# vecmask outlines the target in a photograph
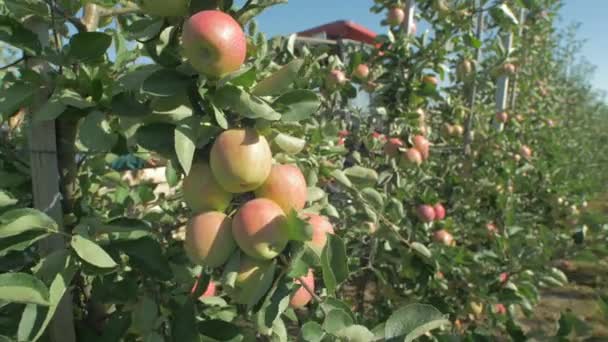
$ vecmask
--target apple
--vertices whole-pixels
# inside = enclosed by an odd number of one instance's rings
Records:
[[[519,150],[519,154],[522,155],[520,156],[526,159],[530,159],[532,156],[532,152],[531,148],[526,145],[522,145]]]
[[[212,281],[210,281],[207,288],[200,298],[212,297],[216,295],[216,286],[214,282]]]
[[[243,129],[232,129],[222,132],[215,141],[211,149],[210,156],[210,166],[216,181],[226,190],[233,193],[241,193],[254,190],[261,186],[266,180],[270,174],[272,167],[272,154],[266,138],[258,134],[256,130],[251,128]]]
[[[429,86],[435,87],[437,86],[439,81],[438,80],[436,76],[432,75],[424,75],[422,79],[422,83],[426,85],[431,85]]]
[[[155,0],[140,0],[140,8],[147,14],[155,16],[168,17],[173,17],[184,16],[188,14],[189,6],[189,0],[173,0],[169,1]]]
[[[479,302],[472,301],[470,302],[469,303],[469,307],[470,311],[475,317],[479,317],[483,312],[483,304]]]
[[[215,10],[197,12],[184,23],[182,38],[184,55],[198,72],[211,77],[221,77],[239,69],[246,59],[247,51],[247,42],[246,37],[239,23],[226,13]]]
[[[515,65],[514,65],[511,63],[505,63],[502,68],[504,73],[508,75],[514,75],[516,71]]]
[[[453,126],[453,134],[458,137],[463,135],[464,133],[464,127],[458,124]]]
[[[219,211],[224,211],[229,206],[232,199],[232,194],[223,189],[215,180],[210,167],[206,162],[199,161],[193,164],[188,175],[184,179],[182,185],[182,189],[185,202],[193,212],[197,213],[214,210]]]
[[[516,121],[521,123],[522,122],[525,120],[524,116],[520,114],[517,114],[515,117],[515,119]]]
[[[286,218],[284,213],[280,206],[271,200],[263,198],[258,198],[246,202],[237,212],[233,219],[232,226],[232,233],[237,244],[244,253],[253,258],[260,259],[272,259],[281,253],[286,246],[288,241],[287,233],[285,230]]]
[[[231,227],[232,223],[231,219],[222,213],[213,211],[200,214],[195,216],[190,219],[186,227],[186,232],[184,244],[185,252],[192,262],[199,265],[203,265],[214,268],[223,265],[228,259],[235,249],[236,245],[232,235]]]
[[[457,75],[460,80],[465,80],[469,78],[471,76],[473,69],[471,61],[468,59],[464,59],[458,64],[457,69]]]
[[[413,139],[413,144],[416,149],[419,150],[424,160],[428,159],[429,155],[429,151],[430,145],[429,141],[424,136],[420,135],[416,135]]]
[[[506,112],[502,111],[503,112],[497,112],[495,117],[496,121],[502,123],[506,123],[508,120],[508,115]]]
[[[302,285],[291,297],[289,304],[292,308],[296,309],[301,308],[307,305],[311,300],[312,296],[304,286]],[[312,269],[309,269],[307,275],[300,278],[307,287],[314,292],[315,286],[314,279],[314,275]],[[301,280],[296,278],[295,283],[298,284],[302,284]]]
[[[345,144],[345,138],[343,137],[339,137],[337,144],[339,146],[341,146]]]
[[[268,260],[260,260],[251,258],[241,254],[241,261],[235,282],[235,288],[232,297],[235,302],[241,304],[255,304],[251,302],[255,300],[256,292],[258,291],[259,285],[264,279],[264,275],[272,264],[272,261]]]
[[[499,232],[497,227],[493,222],[489,222],[491,223],[486,224],[486,228],[488,233],[488,236],[491,238],[495,237]]]
[[[397,26],[401,24],[402,24],[405,19],[405,12],[402,8],[396,7],[392,7],[387,14],[387,19],[386,17],[387,23],[391,26]]]
[[[326,217],[319,215],[311,213],[303,213],[303,218],[308,219],[308,223],[312,226],[312,240],[307,242],[307,245],[312,249],[319,255],[321,255],[322,251],[325,246],[327,242],[327,234],[334,234],[334,230],[332,225]]]
[[[403,147],[404,145],[403,141],[401,139],[397,138],[390,138],[385,144],[383,148],[385,154],[392,158],[396,157],[400,154],[399,148]]]
[[[419,205],[417,208],[417,214],[421,221],[426,222],[432,222],[435,218],[435,211],[433,207],[429,205]]]
[[[433,237],[434,241],[443,244],[447,246],[451,246],[455,244],[454,238],[453,237],[451,233],[444,229],[443,229],[436,231],[433,233]]]
[[[503,315],[507,313],[507,310],[504,304],[500,303],[494,305],[494,311],[496,314]]]
[[[385,135],[376,131],[374,131],[371,135],[373,139],[374,139],[381,141],[386,141],[386,139]]]
[[[499,279],[500,283],[504,284],[505,283],[509,280],[510,277],[508,273],[506,272],[502,272],[501,274],[500,272]]]
[[[441,131],[444,137],[447,138],[448,138],[454,135],[454,127],[448,123],[444,123],[441,128]]]
[[[446,213],[446,211],[444,207],[441,203],[436,203],[433,207],[435,214],[435,220],[440,221],[444,219],[445,219]]]
[[[341,70],[334,69],[329,72],[326,78],[326,83],[327,87],[332,88],[332,89],[338,87],[342,86],[347,83],[347,79],[345,75]]]
[[[353,73],[353,75],[357,78],[361,80],[364,80],[368,78],[369,76],[370,71],[368,66],[365,64],[359,64],[355,69]]]
[[[410,163],[419,166],[423,163],[423,159],[422,155],[418,149],[414,148],[409,148],[402,154],[402,158],[405,163]]]
[[[266,198],[272,200],[281,207],[285,214],[289,214],[292,210],[299,211],[304,208],[307,198],[307,185],[304,176],[298,167],[293,165],[281,165],[275,164],[272,168],[269,176],[263,185],[255,191],[255,195],[259,198]]]
[[[349,134],[350,136],[350,132],[347,130],[342,130],[338,132],[338,136],[343,138],[344,137],[348,136]]]

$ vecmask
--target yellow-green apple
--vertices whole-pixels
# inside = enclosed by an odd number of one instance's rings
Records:
[[[399,148],[403,147],[404,145],[403,141],[401,139],[397,138],[390,138],[385,144],[383,148],[385,154],[392,158],[396,157],[398,156],[400,152]]]
[[[532,149],[526,145],[521,145],[520,150],[519,148],[519,153],[521,156],[522,157],[526,159],[530,159],[532,156]]]
[[[425,84],[435,87],[438,85],[438,80],[436,76],[432,75],[424,75],[422,79],[422,83]]]
[[[185,22],[182,36],[184,56],[188,59],[191,65],[199,72],[211,77],[220,77],[239,69],[246,59],[247,49],[247,42],[246,37],[239,23],[226,13],[215,10],[197,12]]]
[[[292,296],[289,303],[290,307],[296,309],[301,308],[308,304],[311,300],[312,296],[308,290],[302,285]],[[312,269],[309,269],[307,275],[295,280],[296,284],[304,284],[314,293],[315,288],[314,279],[314,275]]]
[[[511,63],[507,63],[503,65],[503,72],[508,75],[512,75],[515,74],[516,70],[516,66]]]
[[[197,213],[214,210],[219,211],[224,211],[229,205],[232,199],[232,194],[225,190],[216,182],[209,165],[206,162],[200,161],[193,164],[188,175],[184,179],[182,184],[184,200],[193,212]]]
[[[479,302],[472,301],[470,302],[469,303],[469,309],[472,314],[476,317],[479,317],[483,312],[483,304]]]
[[[232,226],[232,233],[237,244],[244,253],[253,258],[260,259],[271,259],[280,254],[287,245],[288,239],[285,225],[286,223],[286,217],[280,206],[271,200],[264,198],[258,198],[246,202],[237,212],[233,219]]]
[[[334,230],[332,225],[326,217],[319,215],[311,213],[304,213],[303,216],[308,219],[308,223],[312,226],[312,240],[307,242],[308,246],[320,255],[323,249],[327,242],[327,234],[334,234]]]
[[[149,15],[165,17],[171,17],[184,16],[188,14],[189,6],[189,0],[173,0],[169,1],[157,0],[140,0],[140,6],[143,11]]]
[[[469,78],[471,76],[473,69],[471,61],[468,59],[464,59],[458,64],[457,69],[457,75],[460,80],[465,80]]]
[[[213,145],[210,154],[210,166],[216,181],[226,190],[233,193],[241,193],[255,190],[265,182],[271,171],[272,165],[272,154],[268,143],[265,137],[258,134],[256,130],[252,128],[246,128],[244,129],[234,129],[226,130],[218,136]]]
[[[464,130],[463,126],[457,124],[453,126],[453,134],[458,137],[463,135],[464,134]]]
[[[435,211],[433,207],[429,205],[419,205],[417,208],[417,214],[421,221],[426,222],[432,222],[435,218]]]
[[[449,124],[450,123],[443,123],[441,129],[442,134],[446,139],[454,135],[454,126]]]
[[[405,11],[401,8],[397,7],[393,7],[388,11],[386,20],[388,24],[392,26],[397,26],[404,22],[405,16]]]
[[[184,244],[186,253],[193,263],[210,267],[217,267],[223,265],[227,260],[235,249],[236,245],[232,235],[232,220],[223,213],[211,211],[197,215],[191,218],[186,228],[186,234]]]
[[[361,80],[364,80],[368,78],[370,72],[369,67],[365,64],[359,64],[355,69],[352,75]]]
[[[289,214],[291,210],[299,211],[303,209],[305,205],[307,197],[307,185],[304,176],[298,167],[294,165],[282,165],[276,164],[273,165],[269,176],[262,186],[255,190],[255,193],[258,198],[266,198],[272,200],[282,208],[285,214]]]
[[[254,297],[268,269],[272,264],[272,261],[268,260],[262,260],[254,259],[244,255],[241,255],[239,270],[236,279],[234,292],[232,297],[235,302],[241,304],[250,304]]]

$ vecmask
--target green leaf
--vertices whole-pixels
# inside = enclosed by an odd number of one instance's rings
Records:
[[[288,154],[293,155],[297,154],[303,150],[306,144],[306,140],[294,137],[283,133],[279,133],[274,139],[274,142],[280,149]]]
[[[45,214],[37,210],[28,208],[21,208],[6,212],[0,216],[0,239],[20,234],[32,230],[41,230],[47,232],[58,232],[58,227],[54,220],[53,220]]]
[[[81,32],[72,36],[68,48],[68,56],[79,61],[86,62],[97,59],[103,56],[112,43],[112,36],[106,34],[101,32]]]
[[[201,340],[200,336],[197,330],[196,312],[194,302],[191,298],[188,298],[180,308],[176,310],[171,321],[171,332],[174,341],[180,341],[197,342]]]
[[[359,184],[376,184],[378,180],[378,175],[376,171],[371,169],[359,166],[354,166],[344,170],[344,174],[348,176],[351,180]]]
[[[313,321],[308,321],[301,327],[300,334],[301,339],[306,342],[321,342],[325,336],[325,331],[324,333],[322,326],[317,323]]]
[[[232,85],[227,85],[217,90],[214,97],[215,104],[223,108],[229,108],[233,110],[243,117],[255,119],[264,119],[270,121],[275,121],[280,119],[281,115],[274,110],[271,106],[259,98],[251,95],[242,89]]]
[[[146,237],[135,240],[121,241],[111,244],[128,255],[131,266],[138,268],[147,273],[161,280],[169,280],[172,276],[170,265],[159,243],[155,240],[149,237]]]
[[[88,151],[97,152],[108,152],[115,146],[118,141],[118,135],[112,129],[109,122],[104,114],[98,111],[94,111],[86,116],[80,123],[78,133],[79,140]]]
[[[378,191],[370,187],[368,187],[361,190],[362,197],[366,200],[373,206],[377,209],[381,210],[384,206],[384,201],[382,197]]]
[[[156,321],[158,317],[159,309],[157,303],[146,295],[139,300],[134,309],[132,313],[132,327],[139,333],[143,335],[150,332],[154,327]]]
[[[330,334],[334,334],[341,330],[354,324],[354,322],[351,316],[342,310],[334,309],[327,314],[323,323],[323,329]]]
[[[410,246],[417,254],[424,258],[430,259],[432,257],[432,253],[431,252],[427,247],[422,244],[418,242],[412,242]]]
[[[17,111],[24,104],[30,101],[32,97],[37,90],[36,87],[30,84],[23,83],[12,83],[8,88],[3,88],[0,92],[0,117],[4,114],[11,115]]]
[[[59,91],[58,96],[61,102],[67,106],[71,106],[79,109],[83,109],[93,107],[95,104],[89,100],[85,99],[78,93],[70,89],[63,89]]]
[[[300,218],[298,214],[295,210],[291,210],[287,216],[287,220],[285,225],[285,229],[287,230],[288,239],[294,241],[309,241],[312,239],[313,231],[312,227],[307,221]]]
[[[200,125],[200,120],[198,116],[194,117],[194,116],[182,120],[175,129],[175,150],[178,159],[185,173],[188,174],[192,165],[196,148],[196,144],[198,139],[198,128]]]
[[[253,295],[249,298],[249,302],[245,304],[247,304],[247,308],[250,309],[256,305],[266,294],[273,284],[274,276],[276,269],[276,261],[273,261],[268,267],[265,271],[260,277],[258,282],[256,282],[255,287],[255,291],[253,291]]]
[[[42,307],[34,304],[28,304],[24,311],[19,325],[18,334],[19,341],[35,341],[39,339],[45,331],[48,325],[53,317],[58,306],[67,289],[70,285],[73,277],[76,272],[76,268],[70,265],[69,256],[63,264],[64,268],[61,269],[56,273],[50,286],[50,306],[46,307]]]
[[[60,116],[67,108],[67,106],[61,100],[59,92],[55,92],[33,115],[34,122],[37,122],[54,120]]]
[[[344,243],[341,238],[331,234],[327,234],[327,242],[322,252],[321,259],[321,264],[324,282],[328,292],[331,294],[335,293],[337,285],[343,281],[348,277],[348,270],[346,250]]]
[[[427,332],[445,325],[450,325],[449,321],[443,317],[442,313],[432,306],[424,304],[411,304],[397,310],[390,316],[385,325],[385,339],[388,341],[412,341],[416,338],[421,336]]]
[[[71,240],[71,245],[74,250],[79,257],[88,263],[97,267],[104,268],[112,268],[117,266],[116,262],[110,257],[107,252],[94,242],[86,238],[79,235],[74,235]]]
[[[274,323],[289,306],[290,296],[290,290],[284,281],[281,281],[271,295],[267,296],[259,311],[256,314],[256,322],[258,329],[263,331],[271,329]]]
[[[50,295],[48,289],[41,280],[29,274],[23,273],[5,273],[0,275],[0,300],[10,302],[30,304],[36,304],[45,306],[49,306],[49,299]]]
[[[308,187],[307,190],[307,202],[312,203],[319,201],[325,198],[326,194],[324,190],[318,187]]]
[[[504,16],[510,20],[512,24],[517,25],[519,24],[519,21],[508,6],[507,4],[503,3],[498,6],[498,10],[500,10]]]
[[[214,319],[210,320],[206,320],[199,322],[198,326],[198,330],[201,334],[205,336],[214,339],[211,341],[242,341],[243,339],[239,327],[228,322],[221,320]]]
[[[296,59],[287,64],[277,71],[257,84],[252,91],[252,94],[258,96],[268,96],[277,95],[284,92],[297,78],[299,71],[303,65],[304,61],[301,59]]]
[[[10,17],[2,15],[4,16],[0,16],[0,40],[5,42],[10,45],[22,50],[29,55],[37,55],[41,50],[41,45],[37,35],[33,32],[26,28],[18,21]]]
[[[143,84],[142,89],[144,92],[154,96],[165,97],[173,96],[179,94],[184,88],[188,87],[192,80],[173,69],[161,69],[154,72],[146,78]]]
[[[301,121],[306,119],[316,112],[320,105],[320,101],[318,97],[314,92],[307,90],[293,90],[279,97],[272,105],[277,107],[279,112],[283,113],[282,117],[282,121],[290,122]]]
[[[147,115],[151,113],[150,108],[146,105],[140,102],[131,94],[126,92],[122,92],[112,97],[111,106],[113,114],[120,116],[135,117],[142,117]]]
[[[344,186],[348,188],[350,188],[353,186],[350,180],[342,170],[341,170],[335,169],[337,170],[332,171],[331,175],[334,177],[337,182]]]
[[[0,239],[0,256],[4,256],[12,251],[22,251],[24,250],[36,242],[48,236],[49,232],[37,230],[31,231],[31,230],[24,233],[17,235],[5,238]]]
[[[374,340],[374,334],[368,330],[365,326],[359,325],[352,325],[335,332],[334,335],[341,339],[341,341],[350,342],[368,342]]]
[[[140,146],[150,151],[154,151],[161,154],[170,156],[174,154],[175,136],[175,125],[164,123],[153,123],[145,125],[138,128],[135,134],[135,139]]]
[[[4,207],[11,206],[17,203],[18,201],[17,199],[13,198],[11,194],[7,192],[0,190],[0,208]],[[0,235],[2,233],[1,229],[0,231]]]

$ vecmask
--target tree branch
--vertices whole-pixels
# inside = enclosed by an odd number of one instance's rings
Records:
[[[6,65],[0,67],[0,70],[4,70],[15,66],[23,61],[25,61],[26,58],[23,56],[17,60]]]
[[[124,7],[108,9],[104,9],[100,11],[100,17],[111,17],[132,14],[141,12],[141,8],[135,4],[129,3],[130,4]]]
[[[65,20],[69,22],[80,32],[86,32],[87,30],[85,25],[77,18],[68,15],[66,11],[58,5],[53,2],[55,1],[49,0],[45,0],[46,3],[50,6],[52,11],[59,15]]]

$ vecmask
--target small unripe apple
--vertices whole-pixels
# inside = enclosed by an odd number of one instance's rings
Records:
[[[508,75],[514,75],[516,71],[515,65],[514,65],[511,63],[507,63],[503,65],[503,72]]]
[[[433,207],[435,214],[435,220],[440,221],[444,219],[445,219],[446,213],[446,211],[444,207],[441,203],[436,203]]]
[[[342,86],[347,83],[347,79],[344,73],[340,70],[335,69],[330,71],[326,78],[326,86],[333,89],[334,88]]]
[[[520,156],[526,159],[530,159],[532,156],[532,152],[531,148],[526,145],[522,145],[519,150],[519,154],[522,155]]]
[[[303,209],[305,205],[307,197],[307,185],[304,176],[298,167],[293,165],[284,165],[274,164],[269,176],[262,186],[255,190],[256,197],[261,198],[266,198],[271,200],[278,204],[283,210],[288,215],[292,210],[299,211]]]
[[[286,219],[284,212],[279,205],[268,199],[260,198],[246,202],[237,212],[233,219],[232,226],[232,233],[237,244],[244,253],[253,258],[265,260],[274,258],[281,253],[286,246],[288,241],[287,233],[285,229]]]
[[[397,138],[390,138],[386,143],[384,146],[383,151],[384,149],[385,154],[392,158],[396,157],[400,154],[399,148],[403,147],[404,145],[403,141],[401,139]]]
[[[302,285],[292,296],[289,303],[290,307],[296,309],[301,308],[308,304],[311,300],[312,296],[306,288]],[[307,275],[301,278],[305,285],[306,284],[309,289],[314,292],[315,287],[314,280],[314,275],[312,269],[309,269]],[[294,283],[302,284],[300,279],[296,279]]]
[[[453,134],[458,137],[463,135],[464,133],[464,127],[458,124],[453,126]]]
[[[436,76],[432,75],[424,75],[422,79],[423,84],[426,84],[435,87],[438,85],[438,80]]]
[[[355,69],[353,73],[353,75],[357,78],[361,80],[364,80],[368,78],[369,76],[370,71],[368,66],[365,64],[359,64]]]
[[[252,128],[245,129],[232,129],[222,132],[216,139],[212,147],[210,154],[210,164],[215,180],[226,190],[233,193],[241,193],[251,191],[261,186],[266,180],[271,172],[272,164],[272,154],[268,143],[265,137],[260,135]]]
[[[433,207],[429,205],[419,205],[417,208],[417,214],[421,221],[426,222],[432,222],[435,218],[435,211]]]
[[[173,0],[169,1],[157,0],[140,0],[140,8],[147,14],[155,16],[167,17],[171,17],[184,16],[188,14],[189,6],[189,0]]]
[[[508,115],[506,112],[502,111],[503,112],[497,112],[495,117],[497,122],[506,123],[508,120]]]
[[[447,246],[452,246],[455,242],[452,235],[447,231],[443,229],[437,231],[435,231],[433,235],[433,237],[434,241],[443,244]]]
[[[473,69],[471,61],[467,59],[464,59],[458,64],[457,69],[457,75],[460,80],[464,80],[468,79],[471,75]]]
[[[213,77],[220,77],[239,69],[246,59],[247,49],[247,43],[245,35],[239,23],[226,13],[215,10],[197,12],[185,22],[182,35],[184,55],[198,72]]]
[[[325,246],[327,242],[327,234],[334,234],[334,230],[332,225],[326,217],[319,215],[311,213],[306,213],[302,215],[308,220],[308,222],[312,227],[312,231],[313,233],[311,241],[306,242],[308,246],[312,249],[319,255],[321,255],[322,251]]]
[[[414,148],[410,148],[403,152],[402,157],[403,161],[407,164],[414,164],[418,166],[422,165],[423,159],[422,155],[418,149]]]
[[[387,18],[386,19],[388,24],[392,26],[397,26],[404,22],[405,16],[405,12],[402,8],[394,7],[392,8],[391,8],[387,14]]]
[[[186,234],[184,243],[184,247],[187,255],[193,263],[214,268],[223,265],[228,259],[236,247],[231,230],[232,220],[224,214],[219,212],[208,212],[194,216],[191,218],[186,228]]]

